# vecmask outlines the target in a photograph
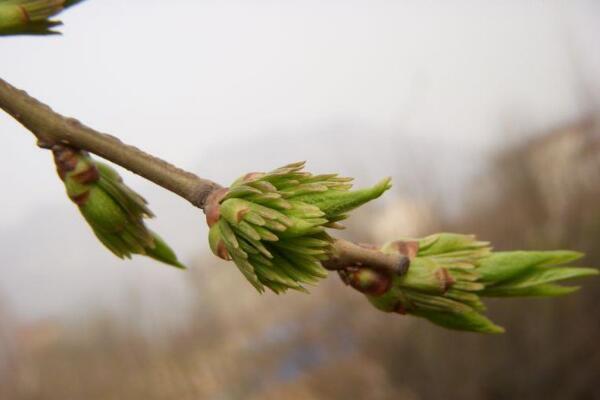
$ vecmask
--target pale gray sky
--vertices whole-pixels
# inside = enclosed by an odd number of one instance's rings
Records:
[[[386,1],[382,0],[312,1],[207,1],[89,0],[60,16],[65,23],[62,38],[0,38],[0,76],[60,111],[207,177],[226,183],[247,170],[268,169],[289,161],[307,158],[316,171],[335,171],[358,176],[360,184],[370,182],[379,176],[392,175],[401,187],[398,157],[408,157],[448,176],[450,184],[472,173],[481,160],[501,144],[519,139],[518,133],[538,130],[579,116],[585,101],[578,86],[583,79],[593,97],[600,89],[600,4],[596,1]],[[118,305],[121,293],[135,281],[145,292],[177,293],[186,276],[150,262],[121,263],[96,243],[56,178],[49,154],[36,148],[32,136],[5,115],[0,113],[0,128],[4,149],[0,170],[4,189],[0,198],[0,239],[3,239],[0,290],[21,315],[35,317],[60,313],[97,299]],[[158,217],[154,224],[188,262],[207,246],[203,215],[181,200],[129,174],[125,178],[148,198]]]

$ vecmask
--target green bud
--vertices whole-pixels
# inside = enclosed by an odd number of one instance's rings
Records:
[[[221,258],[233,260],[245,277],[261,292],[266,287],[278,294],[289,289],[306,291],[304,285],[313,284],[327,275],[320,262],[329,258],[332,240],[325,228],[340,227],[333,224],[345,217],[345,213],[379,196],[390,187],[389,178],[370,188],[351,192],[350,178],[339,177],[335,174],[315,175],[303,171],[304,163],[300,162],[282,167],[268,173],[250,173],[239,178],[228,189],[213,193],[206,207],[207,221],[210,227],[209,242],[212,252]]]
[[[186,268],[178,260],[171,248],[155,233],[148,229],[145,225],[143,219],[153,216],[142,197],[124,184],[122,179],[117,172],[108,165],[95,161],[85,152],[61,146],[54,146],[53,152],[58,174],[64,182],[67,194],[72,201],[77,204],[81,213],[90,226],[97,237],[113,254],[120,258],[131,258],[131,254],[138,254],[145,255],[170,265],[180,268]]]
[[[82,1],[83,0],[5,0],[0,2],[0,36],[5,35],[42,35],[59,34],[59,32],[52,30],[52,28],[63,24],[59,21],[49,19],[59,13],[64,9]]]
[[[370,302],[381,311],[415,315],[447,328],[485,333],[500,333],[504,330],[481,314],[486,309],[480,297],[549,296],[565,295],[574,291],[576,287],[561,286],[555,282],[599,274],[597,269],[565,266],[560,265],[578,260],[583,254],[569,251],[534,251],[492,252],[488,242],[477,241],[473,236],[447,233],[441,233],[424,238],[390,242],[382,247],[381,251],[389,254],[400,253],[412,259],[407,274],[393,277],[389,289],[381,293],[365,292]]]

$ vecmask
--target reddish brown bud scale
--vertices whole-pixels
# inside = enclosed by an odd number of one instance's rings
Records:
[[[69,196],[72,201],[79,206],[83,206],[85,204],[89,197],[90,191],[88,190],[84,192],[74,196]]]
[[[226,196],[229,190],[228,188],[221,188],[212,192],[207,198],[204,209],[206,217],[207,226],[211,227],[219,221],[220,215],[220,203],[222,199]]]
[[[455,280],[450,274],[448,270],[445,268],[440,268],[435,271],[435,275],[436,277],[440,282],[441,287],[444,293],[446,293],[452,286],[456,281]]]
[[[236,219],[238,223],[242,221],[244,217],[250,210],[249,208],[244,208],[246,209],[239,210],[236,214]]]
[[[27,12],[26,8],[22,6],[18,6],[19,9],[23,17],[23,22],[26,23],[30,22],[30,17],[28,12]]]
[[[397,251],[401,254],[407,257],[412,260],[417,256],[419,248],[419,243],[415,241],[396,241],[392,243],[392,244]]]
[[[72,171],[76,168],[78,161],[78,152],[71,148],[57,145],[53,146],[52,150],[55,161],[57,172],[63,182],[67,173]]]
[[[243,182],[247,182],[261,177],[265,175],[264,173],[258,172],[250,172],[252,173],[247,173],[242,179]]]
[[[97,168],[91,163],[88,168],[72,176],[74,180],[83,185],[87,184],[91,184],[97,182],[100,178],[99,172]]]
[[[392,279],[389,275],[369,269],[361,268],[362,269],[350,270],[348,272],[348,283],[354,288],[362,293],[375,296],[379,296],[387,292],[391,287]]]
[[[217,246],[217,256],[222,259],[229,261],[231,260],[231,257],[228,252],[225,243],[222,241],[220,241]]]

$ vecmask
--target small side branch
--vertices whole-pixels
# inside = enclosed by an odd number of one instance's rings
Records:
[[[367,268],[397,275],[402,275],[406,273],[409,267],[410,262],[408,257],[400,254],[386,254],[378,250],[356,244],[342,239],[339,239],[334,241],[331,258],[323,263],[324,267],[330,270],[342,270],[351,267],[358,267]]]
[[[211,192],[220,187],[217,183],[199,177],[192,173],[183,170],[165,161],[124,143],[114,136],[98,132],[84,125],[76,119],[65,117],[55,112],[49,107],[30,96],[25,92],[15,88],[0,78],[0,107],[23,125],[37,137],[39,146],[46,148],[51,148],[55,145],[65,145],[88,151],[123,167],[190,201],[195,206],[203,209],[206,199]]]

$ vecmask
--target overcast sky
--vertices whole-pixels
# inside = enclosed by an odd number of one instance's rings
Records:
[[[421,164],[430,147],[432,168],[458,180],[470,174],[491,151],[527,132],[534,132],[578,117],[600,90],[600,1],[369,1],[209,1],[89,0],[60,16],[65,23],[61,38],[0,38],[0,76],[62,112],[199,174],[226,183],[245,171],[272,168],[286,162],[305,159],[319,172],[338,171],[343,157],[344,174],[358,176],[361,184],[380,176],[391,175],[401,182],[397,158],[413,155]],[[33,137],[4,114],[0,114],[0,132],[3,142],[0,173],[3,184],[0,199],[0,253],[0,292],[23,317],[60,314],[78,305],[101,299],[118,306],[119,294],[136,281],[143,291],[173,293],[185,282],[185,274],[148,262],[121,263],[95,242],[55,175],[49,154],[35,147]],[[183,201],[134,176],[126,175],[128,181],[148,198],[158,218],[154,224],[188,262],[205,248],[206,234],[202,215]]]

